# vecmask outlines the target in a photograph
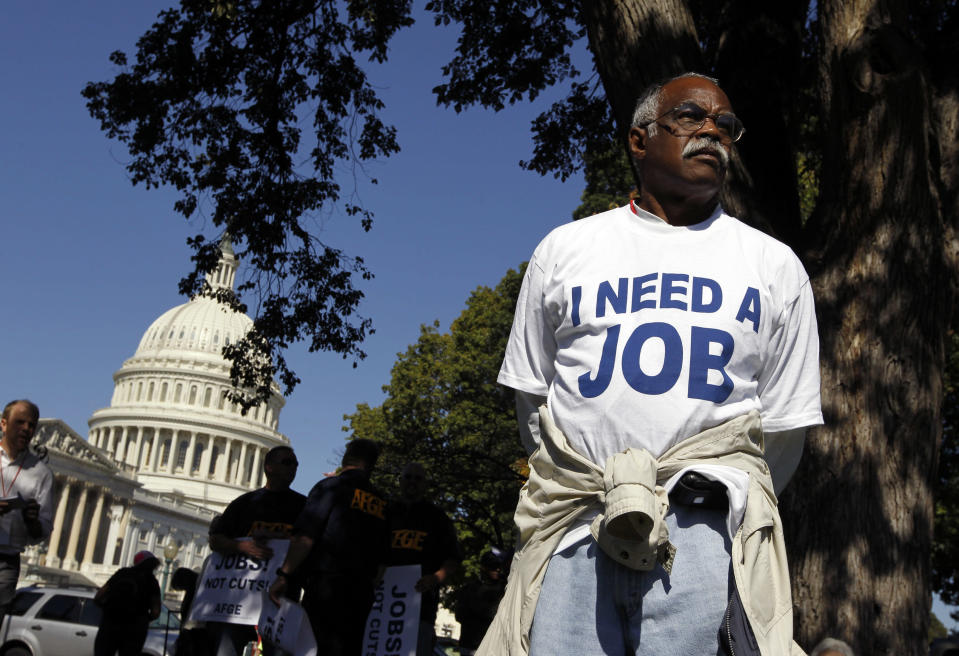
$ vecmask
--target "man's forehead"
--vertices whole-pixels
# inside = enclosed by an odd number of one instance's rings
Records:
[[[664,86],[661,94],[660,111],[665,112],[682,103],[690,101],[694,102],[711,112],[731,112],[732,108],[728,98],[721,88],[709,80],[698,77],[687,77],[673,80]]]
[[[13,412],[25,414],[34,419],[38,419],[38,413],[33,406],[23,402],[18,402],[11,406],[10,411],[12,416]]]

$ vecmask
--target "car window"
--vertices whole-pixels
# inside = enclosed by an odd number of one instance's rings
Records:
[[[36,617],[39,619],[48,619],[75,623],[78,622],[83,599],[78,596],[57,594],[52,596],[41,608],[38,612]]]
[[[20,591],[16,595],[7,613],[14,616],[21,616],[42,596],[42,592],[30,591]]]
[[[82,608],[78,623],[91,626],[99,626],[102,615],[102,609],[94,602],[92,598],[84,598]]]

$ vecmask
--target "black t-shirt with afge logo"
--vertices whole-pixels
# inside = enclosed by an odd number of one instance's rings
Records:
[[[455,530],[452,522],[442,510],[428,501],[423,500],[414,502],[393,501],[390,506],[389,518],[391,534],[390,565],[399,565],[420,564],[424,566],[424,574],[437,571],[446,560],[460,560],[460,555]]]
[[[385,562],[388,545],[388,528],[386,518],[386,503],[382,494],[371,485],[367,473],[360,469],[349,469],[336,476],[325,479],[315,485],[308,496],[307,502],[294,527],[294,535],[306,535],[315,542],[305,567],[309,573],[327,575],[357,576],[372,579],[381,563]]]
[[[460,561],[461,557],[453,523],[442,510],[427,500],[413,502],[395,501],[391,503],[389,512],[390,544],[389,565],[422,565],[422,574],[434,573],[448,560]],[[439,597],[438,590],[423,593],[421,604],[421,620],[429,622],[435,618]]]
[[[215,520],[210,529],[210,534],[220,534],[233,539],[244,537],[258,537],[284,539],[291,537],[293,527],[306,502],[306,496],[292,490],[270,490],[265,487],[241,495],[232,501],[223,512],[222,516]]]

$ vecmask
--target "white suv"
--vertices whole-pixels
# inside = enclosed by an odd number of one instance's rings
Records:
[[[81,656],[93,653],[93,647],[102,611],[93,601],[95,587],[61,587],[29,586],[18,590],[8,614],[0,627],[0,656]],[[145,656],[168,656],[173,653],[173,648],[179,633],[180,620],[163,605],[160,617],[152,622],[142,651]]]

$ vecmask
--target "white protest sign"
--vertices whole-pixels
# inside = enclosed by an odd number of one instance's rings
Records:
[[[274,579],[275,571],[284,560],[290,541],[275,539],[265,542],[273,550],[273,556],[267,560],[260,560],[241,554],[222,554],[214,552],[207,559],[197,585],[197,591],[192,605],[189,619],[197,622],[212,621],[250,625],[256,625],[260,617],[264,595]]]
[[[416,565],[388,567],[383,578],[377,586],[373,605],[367,620],[367,626],[364,638],[362,656],[415,656],[418,636],[421,595],[415,589],[415,584],[421,576],[421,565]]]
[[[280,648],[283,652],[300,656],[317,656],[317,646],[309,620],[302,606],[287,599],[282,599],[279,608],[268,597],[264,595],[262,610],[257,627],[258,631],[264,642],[272,643]]]

